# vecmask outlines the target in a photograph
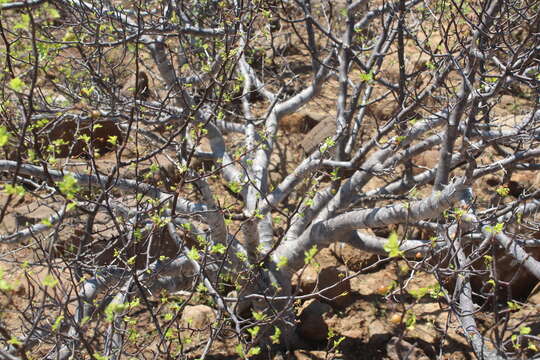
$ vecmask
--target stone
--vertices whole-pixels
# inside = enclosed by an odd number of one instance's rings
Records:
[[[251,304],[251,301],[247,300],[243,300],[245,301],[229,302],[227,304],[228,310],[232,313],[239,315],[244,318],[250,317],[249,316],[249,312]],[[227,294],[228,299],[229,298],[239,298],[239,293],[235,290],[231,291]]]
[[[295,350],[293,353],[293,357],[291,358],[298,360],[320,360],[327,359],[329,354],[325,351],[309,350],[311,351],[305,350]]]
[[[381,121],[387,120],[392,117],[396,110],[395,99],[391,96],[386,96],[385,98],[375,102],[368,105],[366,113],[371,117],[376,120]],[[378,93],[375,93],[375,97],[379,95]]]
[[[305,134],[318,125],[319,121],[316,116],[313,117],[307,114],[303,113],[293,113],[295,114],[288,115],[284,117],[280,120],[280,128],[286,132],[301,133]]]
[[[422,350],[406,341],[397,337],[392,337],[388,343],[386,347],[387,353],[388,358],[392,360],[429,360],[429,359]]]
[[[298,55],[302,53],[301,52],[300,48],[294,45],[293,37],[291,32],[283,32],[274,37],[273,46],[279,56],[284,56]],[[270,56],[270,51],[268,51],[266,56]]]
[[[508,251],[500,246],[496,246],[493,257],[497,271],[497,275],[498,285],[496,289],[498,301],[504,304],[508,301],[513,300],[525,301],[530,295],[534,288],[539,282],[538,278],[531,273],[508,253]],[[492,287],[488,282],[490,279],[489,274],[481,274],[471,277],[470,282],[474,293],[493,293]],[[529,256],[537,261],[540,261],[540,248],[536,247],[524,247],[523,250],[525,250]],[[485,268],[485,263],[483,257],[471,262],[470,271],[481,270]],[[444,286],[451,291],[454,291],[456,277],[448,278],[443,278]]]
[[[306,302],[302,308],[299,317],[299,325],[297,329],[298,334],[304,339],[310,341],[325,341],[327,338],[328,330],[328,326],[324,319],[324,315],[332,310],[330,306],[316,299],[313,299]]]
[[[540,309],[540,281],[534,288],[531,292],[528,298],[528,302],[535,305],[539,306],[539,311]]]
[[[310,294],[327,288],[341,281],[347,275],[346,268],[335,266],[328,266],[319,271],[313,266],[308,266],[307,268],[298,272],[293,278],[296,278],[297,287],[301,294]],[[338,285],[330,289],[323,291],[318,298],[334,306],[343,307],[350,303],[351,297],[350,293],[351,289],[350,279],[342,282]]]
[[[310,154],[315,150],[324,142],[326,138],[331,137],[336,134],[336,120],[330,117],[328,117],[323,119],[312,129],[307,133],[300,145],[303,150],[306,154]]]
[[[413,175],[417,175],[427,170],[433,169],[438,166],[439,158],[439,150],[435,149],[431,149],[423,152],[419,154],[413,158],[413,163],[414,165],[412,171]]]
[[[371,338],[375,336],[382,337],[383,337],[389,334],[390,332],[387,325],[380,320],[376,319],[376,320],[370,322],[368,326],[369,337]]]
[[[360,270],[377,262],[378,258],[376,254],[371,253],[358,249],[354,247],[349,244],[341,242],[336,242],[331,244],[329,248],[335,257],[339,260],[350,270],[356,272]]]
[[[295,350],[292,359],[301,360],[319,360],[328,359],[328,354],[326,351],[316,350]]]
[[[199,331],[207,329],[213,324],[216,319],[216,315],[211,307],[204,305],[196,305],[192,306],[188,305],[183,309],[181,320],[184,327],[194,330],[199,330]]]
[[[115,146],[109,140],[109,136],[116,136],[116,144],[120,145],[123,140],[122,133],[114,121],[110,119],[94,119],[90,117],[77,121],[65,119],[46,126],[39,138],[44,150],[49,146],[53,146],[56,157],[62,158],[70,156],[74,157],[82,155],[88,155],[88,146],[83,139],[83,137],[88,137],[93,149],[101,155],[114,150]],[[61,146],[58,141],[62,142]]]
[[[387,266],[373,273],[378,275],[374,276],[358,276],[351,279],[351,287],[354,292],[364,297],[378,296],[381,297],[387,295],[392,287],[392,283],[397,280],[397,275],[393,267]]]
[[[143,101],[148,100],[151,94],[150,89],[149,79],[147,75],[144,71],[139,71],[137,75],[133,74],[128,78],[121,91],[121,94],[129,98],[133,97],[134,99]]]

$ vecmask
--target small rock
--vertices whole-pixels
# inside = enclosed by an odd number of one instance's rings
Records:
[[[322,290],[331,286],[343,280],[346,276],[346,269],[343,267],[331,266],[324,267],[319,273],[316,268],[312,266],[308,266],[304,271],[299,271],[295,277],[297,280],[297,286],[302,294],[308,294]],[[350,303],[351,297],[350,293],[351,289],[350,281],[348,280],[342,282],[338,285],[321,293],[320,299],[331,304],[339,307],[343,307]]]
[[[288,133],[302,133],[304,134],[308,132],[318,124],[317,120],[306,114],[302,113],[296,113],[284,117],[280,122],[280,128]]]
[[[540,306],[540,281],[539,284],[538,282],[533,290],[532,290],[530,296],[529,294],[528,302],[532,304],[534,304]]]
[[[429,359],[422,350],[415,346],[402,339],[396,337],[392,337],[388,343],[386,348],[387,352],[388,358],[392,360],[429,360]]]
[[[106,119],[102,119],[95,121],[89,118],[77,122],[72,120],[63,120],[52,125],[46,135],[41,136],[40,140],[46,145],[52,145],[54,141],[63,140],[63,144],[55,147],[56,155],[61,158],[72,156],[79,156],[83,154],[87,154],[87,144],[80,136],[86,136],[90,141],[94,150],[99,152],[100,156],[112,151],[116,148],[110,141],[111,136],[116,137],[117,144],[121,144],[123,140],[122,133],[114,120]]]
[[[232,302],[227,303],[227,306],[229,310],[230,311],[245,318],[249,316],[249,312],[251,304],[251,301],[245,300],[244,301]],[[235,290],[231,291],[227,294],[228,299],[229,298],[239,298],[239,293]]]
[[[355,272],[360,270],[375,263],[378,259],[377,255],[372,253],[367,252],[356,248],[346,243],[340,242],[336,242],[331,244],[329,248],[332,252],[336,258],[343,262],[348,269]]]
[[[299,47],[295,46],[293,41],[291,41],[291,32],[280,32],[279,36],[275,36],[273,43],[273,47],[276,49],[277,53],[281,56],[286,56],[297,55],[302,53]],[[270,53],[267,53],[267,56],[271,56]]]
[[[352,330],[342,331],[341,334],[343,336],[354,339],[361,339],[365,336],[366,332],[365,329],[354,329]]]
[[[215,313],[211,307],[204,305],[197,305],[191,306],[187,305],[184,309],[182,315],[182,320],[183,326],[190,329],[199,330],[203,330],[209,327],[216,319]]]
[[[299,317],[300,323],[297,330],[299,335],[306,340],[313,341],[323,341],[327,339],[328,330],[328,326],[323,317],[324,314],[332,310],[328,304],[323,303],[316,299],[312,299],[305,303]]]
[[[415,166],[413,168],[413,175],[417,175],[429,169],[432,169],[436,167],[439,161],[439,150],[434,149],[430,149],[414,157],[413,160]]]
[[[395,104],[392,103],[393,100],[388,97],[387,98],[373,103],[367,106],[367,114],[374,119],[385,120],[389,119],[395,111]]]
[[[377,336],[386,335],[390,332],[389,331],[386,325],[380,320],[375,320],[371,322],[370,322],[368,326],[369,333],[370,337]]]
[[[304,150],[305,154],[309,154],[315,150],[323,143],[326,138],[330,137],[335,134],[336,130],[336,124],[335,120],[329,117],[322,120],[314,127],[307,133],[300,145],[303,150]]]
[[[293,354],[293,358],[299,360],[312,360],[327,359],[327,352],[325,351],[319,351],[313,350],[309,351],[305,350],[295,350]]]

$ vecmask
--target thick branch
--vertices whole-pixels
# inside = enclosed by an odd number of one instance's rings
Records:
[[[286,242],[280,245],[273,256],[277,259],[286,258],[290,269],[295,270],[303,265],[304,252],[314,246],[320,249],[327,246],[333,241],[340,239],[343,233],[356,229],[379,227],[400,223],[410,222],[438,216],[444,210],[450,207],[454,203],[470,193],[470,187],[461,180],[453,184],[448,185],[442,192],[437,192],[428,198],[415,203],[391,205],[386,207],[353,211],[340,215],[328,220],[317,222],[309,227],[298,239]]]

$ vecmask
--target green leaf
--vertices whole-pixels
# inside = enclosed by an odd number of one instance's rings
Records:
[[[506,186],[501,186],[496,189],[497,194],[501,196],[502,197],[508,196],[510,191],[510,189]]]
[[[244,350],[242,344],[237,344],[235,348],[236,351],[239,357],[244,358],[245,356]]]
[[[94,359],[99,360],[109,360],[109,357],[104,355],[101,355],[97,353],[95,353],[92,355]]]
[[[80,90],[82,95],[87,96],[85,97],[89,97],[94,91],[95,90],[93,86],[89,88],[83,88]]]
[[[285,266],[287,265],[288,261],[287,257],[283,256],[281,256],[278,263],[276,264],[276,268],[279,270]]]
[[[128,304],[120,303],[116,302],[113,300],[106,308],[105,310],[106,320],[110,322],[113,322],[115,315],[124,311],[128,308]]]
[[[255,338],[259,332],[260,328],[260,326],[256,326],[252,328],[249,328],[247,329],[248,333],[253,337],[251,338]]]
[[[3,279],[4,275],[4,272],[1,268],[0,270],[0,290],[5,291],[10,291],[14,290],[14,286]]]
[[[39,119],[41,120],[37,120],[31,127],[35,129],[38,129],[43,127],[50,123],[50,120],[48,119]]]
[[[327,137],[324,142],[320,147],[320,151],[324,153],[325,152],[330,148],[334,146],[335,145],[335,141],[330,137]]]
[[[9,195],[13,195],[24,196],[26,192],[23,186],[21,185],[16,185],[6,184],[4,188],[4,192],[5,192]]]
[[[419,300],[430,292],[430,290],[428,287],[425,287],[414,290],[410,290],[408,291],[410,295],[414,297],[417,300]]]
[[[371,71],[368,73],[361,73],[360,75],[360,79],[361,81],[370,82],[373,80],[373,72]]]
[[[328,146],[329,147],[331,147],[335,145],[335,141],[330,137],[329,137],[325,139],[324,144]]]
[[[27,14],[22,14],[21,17],[21,21],[17,23],[14,25],[14,29],[27,29],[29,26],[30,20],[30,16]]]
[[[400,136],[396,136],[395,139],[396,144],[399,144],[407,138],[407,136],[401,135]]]
[[[259,312],[253,311],[252,314],[254,319],[258,321],[261,321],[265,319],[266,317],[266,316],[263,312]]]
[[[49,15],[52,19],[56,19],[60,18],[60,15],[58,11],[54,8],[48,8],[47,10],[49,14]]]
[[[22,92],[23,88],[27,85],[19,78],[17,77],[10,80],[9,85],[11,89],[18,92]]]
[[[394,230],[390,235],[387,242],[384,245],[384,249],[389,255],[389,257],[395,257],[402,256],[404,252],[400,250],[400,246],[397,233]]]
[[[258,209],[256,209],[254,213],[254,216],[258,218],[259,219],[263,219],[264,216],[260,213]]]
[[[66,195],[66,198],[71,199],[69,200],[73,199],[79,190],[79,186],[77,185],[77,181],[73,175],[65,175],[63,180],[58,183],[57,182],[58,187],[62,193]]]
[[[521,306],[517,303],[513,301],[507,301],[507,304],[510,310],[515,311],[521,309]]]
[[[445,293],[443,289],[441,289],[441,287],[439,283],[436,284],[430,287],[430,297],[434,299],[438,299],[439,298],[444,297]]]
[[[62,320],[63,322],[64,317],[65,316],[61,315],[57,317],[54,323],[51,327],[52,330],[55,331],[60,327]]]
[[[274,328],[275,330],[274,334],[271,337],[270,335],[270,340],[271,338],[273,344],[279,344],[280,340],[281,332],[282,334],[281,329],[275,326]]]
[[[208,244],[208,239],[204,236],[199,234],[199,235],[196,236],[196,239],[199,244],[204,247],[205,246]]]
[[[215,253],[224,254],[226,250],[226,247],[222,244],[217,244],[213,246],[212,247],[210,251],[212,252],[210,253]]]
[[[247,261],[247,255],[243,252],[239,251],[238,250],[235,254],[238,259],[243,262]]]
[[[63,194],[65,194],[66,198],[71,200],[79,190],[77,183],[77,180],[72,176],[74,175],[65,175],[62,181],[57,183],[58,187]]]
[[[149,170],[152,174],[157,172],[159,169],[159,165],[155,163],[152,163],[149,168]],[[117,137],[115,135],[114,138],[114,143],[110,142],[114,145],[116,144]],[[109,139],[111,138],[110,136]]]
[[[342,336],[336,340],[333,340],[333,347],[334,349],[338,347],[346,338],[343,336]]]
[[[66,207],[66,211],[70,211],[71,210],[77,206],[77,203],[75,202],[71,202],[69,203],[68,203]]]
[[[441,289],[440,284],[436,284],[430,286],[424,287],[414,290],[410,290],[408,291],[411,296],[412,296],[417,300],[418,300],[429,294],[433,299],[436,299],[440,297],[444,296],[444,292]]]
[[[82,142],[89,143],[91,139],[91,138],[88,134],[83,134],[79,136],[78,139],[84,141]]]
[[[405,322],[406,328],[412,330],[414,329],[416,322],[416,316],[414,312],[408,312]]]
[[[1,147],[5,146],[8,142],[10,135],[10,134],[5,126],[0,126],[0,147]]]
[[[192,224],[190,223],[181,223],[183,224],[179,225],[187,231],[191,231]]]
[[[248,356],[252,356],[259,355],[261,351],[260,347],[254,347],[250,349],[248,353]]]
[[[514,334],[511,336],[511,340],[515,348],[519,348],[520,347],[519,344],[516,344],[517,339],[517,335],[515,334]]]
[[[137,297],[133,299],[129,304],[130,309],[131,308],[134,308],[140,305],[140,298]]]
[[[51,288],[55,287],[58,283],[58,280],[53,276],[49,274],[50,275],[45,276],[45,277],[43,280],[43,285],[45,285],[47,287],[51,287]]]
[[[239,182],[232,182],[228,183],[228,186],[231,191],[237,194],[241,192],[242,188],[241,184],[237,183]]]
[[[489,233],[497,234],[503,231],[504,227],[504,224],[502,223],[497,223],[496,225],[492,226],[486,226],[486,231]]]
[[[197,249],[193,247],[193,249],[192,247],[188,253],[188,258],[194,261],[196,261],[200,259],[200,255]]]
[[[197,292],[202,293],[206,293],[208,290],[206,286],[202,283],[199,283],[196,288]]]
[[[306,265],[310,264],[314,260],[314,256],[315,256],[318,250],[317,246],[315,245],[313,245],[309,250],[304,252],[305,253],[305,257],[304,262]]]
[[[113,135],[109,136],[107,142],[108,142],[114,146],[116,146],[118,138],[118,136],[111,136]]]
[[[19,346],[23,344],[21,341],[14,336],[12,336],[7,342],[8,344],[13,345],[17,345]]]

